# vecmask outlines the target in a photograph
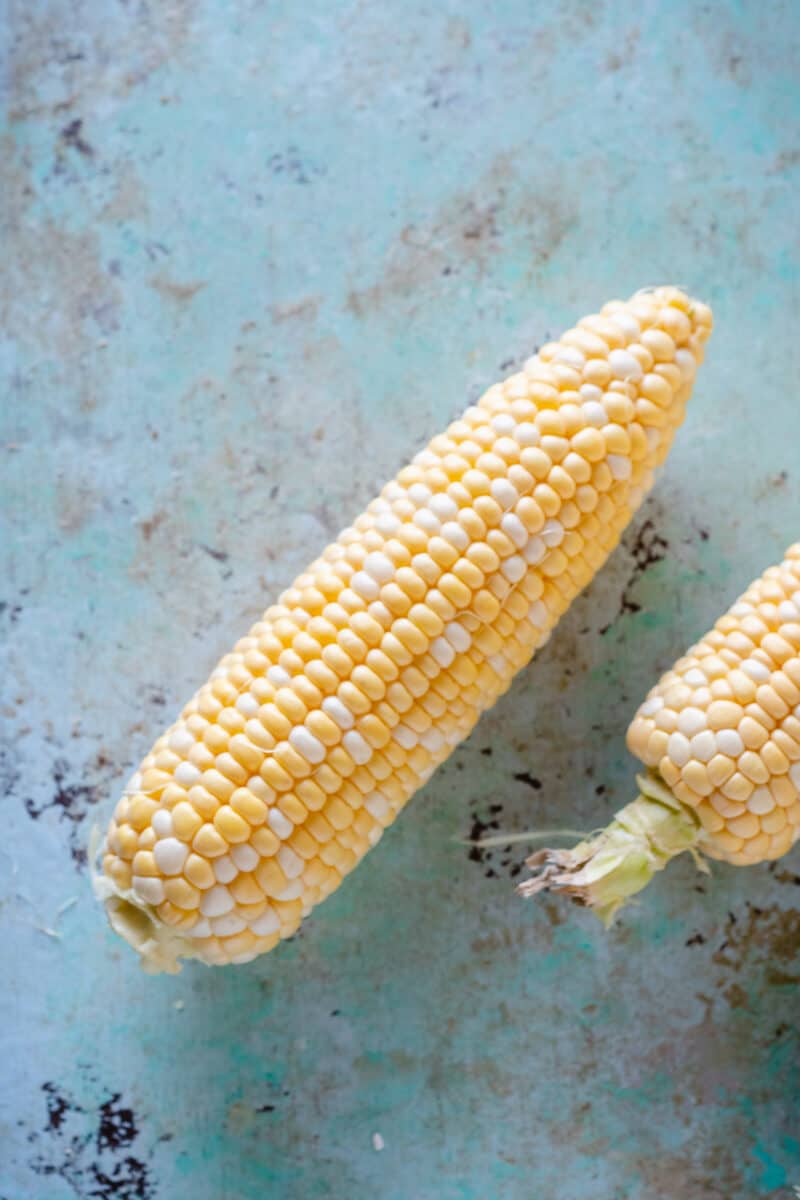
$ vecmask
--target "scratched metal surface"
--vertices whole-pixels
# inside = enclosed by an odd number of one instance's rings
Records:
[[[629,715],[659,672],[798,534],[798,14],[791,2],[620,6],[604,3],[259,3],[39,1],[13,4],[4,30],[8,113],[3,149],[2,412],[4,837],[0,860],[4,957],[0,1018],[2,1200],[372,1197],[388,1200],[716,1200],[789,1199],[800,1180],[799,855],[772,869],[716,869],[710,883],[678,864],[607,935],[590,916],[549,902],[524,905],[511,891],[523,852],[471,853],[455,839],[473,830],[595,825],[630,796],[634,771],[622,740]],[[718,327],[688,418],[663,476],[610,565],[568,615],[544,652],[416,800],[377,850],[291,944],[248,967],[149,979],[107,929],[89,891],[83,846],[134,763],[221,653],[272,597],[438,426],[547,336],[609,298],[664,279],[687,284],[714,305]]]

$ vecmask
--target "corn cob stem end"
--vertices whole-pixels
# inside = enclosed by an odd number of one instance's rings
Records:
[[[135,900],[119,896],[109,896],[104,901],[107,917],[113,930],[127,941],[139,954],[142,967],[147,974],[169,973],[176,974],[181,970],[180,958],[192,953],[184,938],[177,936],[147,911],[147,907]]]
[[[89,860],[92,865],[92,886],[96,897],[103,903],[109,923],[114,931],[130,944],[139,954],[141,967],[148,974],[177,974],[181,969],[180,959],[196,957],[191,940],[181,936],[160,921],[154,911],[130,890],[121,890],[106,876],[97,871],[95,865],[100,845],[99,832],[95,829],[90,837]]]
[[[701,853],[704,832],[693,811],[678,800],[656,773],[637,776],[640,792],[635,800],[617,813],[607,828],[568,850],[540,850],[525,861],[536,873],[517,887],[520,895],[530,897],[544,891],[562,892],[595,911],[607,926],[612,923],[617,912],[632,896],[647,885],[655,873],[666,867],[671,859],[683,852],[692,853],[697,867],[707,873],[709,869]]]

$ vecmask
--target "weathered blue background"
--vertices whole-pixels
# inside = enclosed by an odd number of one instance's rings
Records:
[[[0,1196],[5,1200],[264,1200],[655,1200],[788,1199],[800,1181],[799,854],[772,869],[717,869],[710,884],[679,863],[608,936],[591,917],[553,902],[523,905],[511,891],[523,850],[472,856],[456,839],[473,829],[596,824],[632,794],[633,768],[622,741],[631,712],[657,675],[799,531],[798,8],[791,3],[442,2],[215,3],[211,0],[17,0],[3,25],[9,103],[2,155],[2,438],[4,691],[3,990],[0,1002]],[[107,929],[90,895],[83,853],[91,822],[104,819],[127,771],[237,633],[434,430],[547,336],[610,298],[662,280],[686,284],[714,305],[718,326],[691,411],[663,477],[620,550],[524,677],[411,806],[386,841],[289,946],[245,968],[149,979]]]

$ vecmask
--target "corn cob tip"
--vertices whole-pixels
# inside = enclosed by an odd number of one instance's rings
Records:
[[[528,898],[545,891],[563,892],[580,904],[593,909],[608,928],[618,911],[678,854],[690,852],[700,870],[709,871],[701,853],[705,833],[694,813],[677,799],[655,774],[637,777],[640,792],[635,800],[618,812],[606,828],[569,850],[544,849],[529,857],[525,863],[537,873],[516,888],[520,895]]]

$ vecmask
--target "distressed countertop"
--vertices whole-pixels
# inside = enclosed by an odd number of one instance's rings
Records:
[[[773,866],[697,875],[689,861],[673,865],[607,935],[593,917],[552,900],[526,904],[513,895],[525,849],[475,851],[457,840],[484,831],[597,825],[632,795],[634,767],[623,745],[628,717],[659,674],[800,531],[798,9],[787,3],[616,5],[609,1],[389,3],[33,0],[13,4],[4,29],[7,108],[2,157],[2,436],[3,821],[0,872],[4,953],[0,999],[0,1197],[4,1200],[361,1200],[790,1200],[800,1180],[800,855]],[[412,804],[381,845],[291,943],[247,967],[149,979],[108,928],[89,891],[85,845],[135,763],[215,661],[280,588],[451,415],[550,336],[608,299],[663,280],[685,284],[714,306],[717,328],[685,425],[659,483],[620,548],[529,669]]]

